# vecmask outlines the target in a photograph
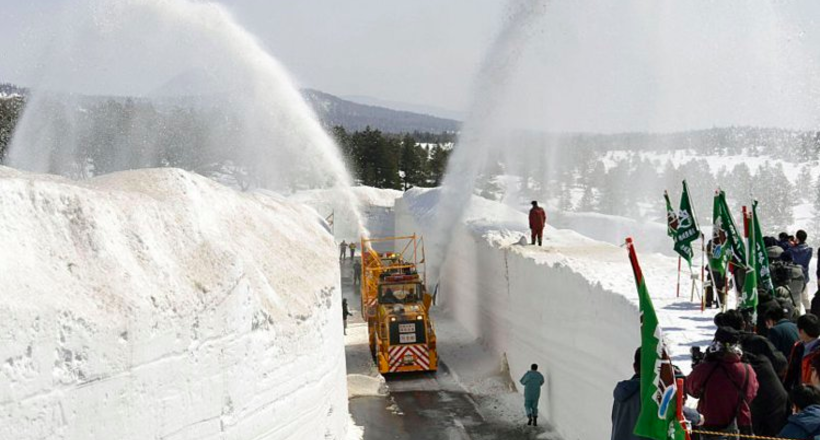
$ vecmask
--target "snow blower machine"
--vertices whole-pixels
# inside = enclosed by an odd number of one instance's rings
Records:
[[[414,235],[401,237],[362,238],[361,310],[368,327],[370,350],[381,374],[392,373],[436,371],[438,364],[435,332],[430,316],[432,297],[427,291],[425,285],[425,269],[423,239]],[[396,249],[403,248],[400,252],[377,253],[373,245],[377,243],[385,244],[393,241]]]

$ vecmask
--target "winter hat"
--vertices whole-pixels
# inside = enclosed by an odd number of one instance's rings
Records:
[[[533,206],[537,206],[538,202],[536,201],[532,201],[531,204]]]
[[[727,326],[723,326],[718,328],[714,340],[724,345],[737,345],[740,341],[740,333],[733,328]]]

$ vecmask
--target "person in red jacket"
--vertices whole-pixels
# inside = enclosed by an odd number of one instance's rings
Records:
[[[531,230],[531,244],[535,245],[537,240],[538,245],[541,246],[542,242],[543,230],[546,224],[546,214],[543,208],[539,207],[537,201],[532,201],[532,207],[529,213],[529,226]]]
[[[751,366],[741,360],[742,352],[739,343],[739,336],[735,330],[727,327],[720,327],[704,361],[696,366],[686,380],[686,390],[689,395],[699,399],[698,410],[704,417],[703,429],[708,431],[735,432],[752,435],[752,425],[750,404],[757,394],[759,386],[755,372]],[[718,439],[723,437],[704,437]]]

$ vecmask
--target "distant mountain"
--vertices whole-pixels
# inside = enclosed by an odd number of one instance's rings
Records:
[[[454,133],[459,130],[460,122],[454,119],[442,118],[425,114],[395,110],[383,107],[355,103],[321,91],[310,89],[302,89],[302,95],[314,110],[324,126],[329,127],[340,125],[349,130],[362,130],[368,126],[388,133],[417,132],[443,133],[447,132]],[[147,99],[160,108],[176,106],[195,107],[209,103],[217,102],[228,92],[215,85],[213,80],[205,75],[186,74],[172,80],[149,95]],[[7,83],[0,83],[0,97],[16,95],[27,97],[30,91],[26,88]],[[119,100],[126,97],[84,96],[84,101],[91,102],[110,99]]]
[[[430,115],[436,117],[461,121],[465,119],[466,113],[451,110],[440,107],[385,100],[369,96],[355,95],[347,95],[340,98],[356,103],[371,106],[382,107],[394,110]]]
[[[302,92],[304,97],[314,110],[324,125],[329,126],[341,125],[349,130],[361,130],[368,126],[386,132],[394,133],[415,131],[439,133],[444,132],[455,132],[459,130],[460,122],[453,119],[441,118],[424,114],[394,110],[382,107],[365,105],[342,99],[336,96],[312,89],[303,89]]]

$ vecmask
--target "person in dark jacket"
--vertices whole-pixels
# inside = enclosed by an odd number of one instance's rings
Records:
[[[818,290],[814,295],[810,305],[810,313],[814,314],[816,316],[820,316],[820,290]]]
[[[633,368],[635,373],[631,379],[622,381],[617,384],[613,393],[614,399],[611,418],[612,422],[611,440],[641,440],[644,438],[634,435],[634,428],[639,415],[641,406],[640,385],[640,347],[635,353]]]
[[[784,251],[788,251],[792,246],[791,247],[791,242],[789,239],[789,234],[785,232],[782,232],[778,234],[777,245],[781,247]]]
[[[348,246],[345,240],[344,240],[339,244],[340,254],[340,260],[343,261],[346,259],[347,246]]]
[[[361,283],[361,275],[362,269],[360,260],[355,260],[353,266],[353,283],[355,287]]]
[[[686,390],[689,395],[699,399],[698,410],[705,418],[704,430],[715,431],[737,431],[747,434],[752,434],[752,418],[750,404],[755,398],[759,387],[756,374],[753,368],[741,360],[742,352],[739,343],[739,336],[735,330],[727,327],[721,327],[717,332],[715,340],[708,350],[704,361],[694,367],[686,382]]]
[[[543,245],[542,244],[543,230],[546,224],[546,214],[543,208],[539,207],[537,201],[531,201],[532,207],[529,213],[529,226],[531,230],[531,244],[536,245],[536,239],[539,246]]]
[[[543,375],[537,371],[539,365],[535,364],[531,364],[531,370],[526,372],[520,380],[520,382],[524,387],[525,408],[528,418],[528,425],[537,426],[538,406],[540,395],[540,390],[545,381]]]
[[[777,434],[786,422],[788,394],[781,381],[782,373],[786,371],[787,361],[784,355],[767,339],[757,334],[746,332],[746,322],[740,312],[736,310],[728,310],[721,318],[722,324],[736,330],[743,354],[743,360],[749,363],[756,374],[759,386],[757,396],[750,403],[753,430],[755,434],[769,436]]]
[[[757,396],[752,400],[750,405],[753,431],[756,435],[769,436],[775,436],[785,425],[788,415],[788,394],[773,366],[767,357],[750,353],[744,353],[743,359],[750,364],[756,375],[759,385]]]
[[[347,322],[347,318],[353,314],[349,312],[349,311],[347,299],[343,297],[342,301],[343,323],[344,334],[346,335]]]
[[[816,436],[820,435],[820,390],[812,386],[802,385],[793,390],[791,394],[791,399],[794,405],[795,413],[788,418],[788,423],[779,433],[776,437],[788,439],[812,439]]]
[[[724,326],[734,329],[737,333],[743,353],[749,353],[766,357],[776,372],[780,374],[785,371],[788,364],[786,356],[781,352],[766,338],[756,334],[747,331],[748,325],[741,312],[737,310],[733,309],[723,313],[719,319],[716,315],[716,323],[719,327]]]
[[[619,382],[616,386],[613,393],[614,398],[611,417],[612,425],[611,440],[642,440],[646,438],[634,435],[634,428],[637,422],[641,409],[640,382],[640,346],[636,351],[634,356],[633,369],[635,373],[630,379]],[[692,425],[699,426],[702,422],[702,417],[696,410],[684,406],[683,410],[684,416]]]
[[[797,325],[791,321],[785,318],[785,313],[782,308],[776,307],[768,310],[764,316],[765,324],[768,329],[767,337],[774,347],[785,356],[789,356],[794,345],[799,340]]]
[[[793,262],[796,264],[800,265],[803,270],[806,283],[808,284],[809,280],[809,265],[812,259],[813,249],[806,244],[807,234],[803,229],[796,232],[797,245],[786,250],[786,254],[790,255]]]
[[[799,340],[794,346],[789,357],[789,364],[786,375],[784,379],[784,385],[787,390],[791,390],[802,384],[806,384],[810,383],[810,366],[813,358],[820,356],[820,341],[817,336],[820,336],[820,319],[816,316],[812,314],[806,314],[797,319],[797,324]]]

